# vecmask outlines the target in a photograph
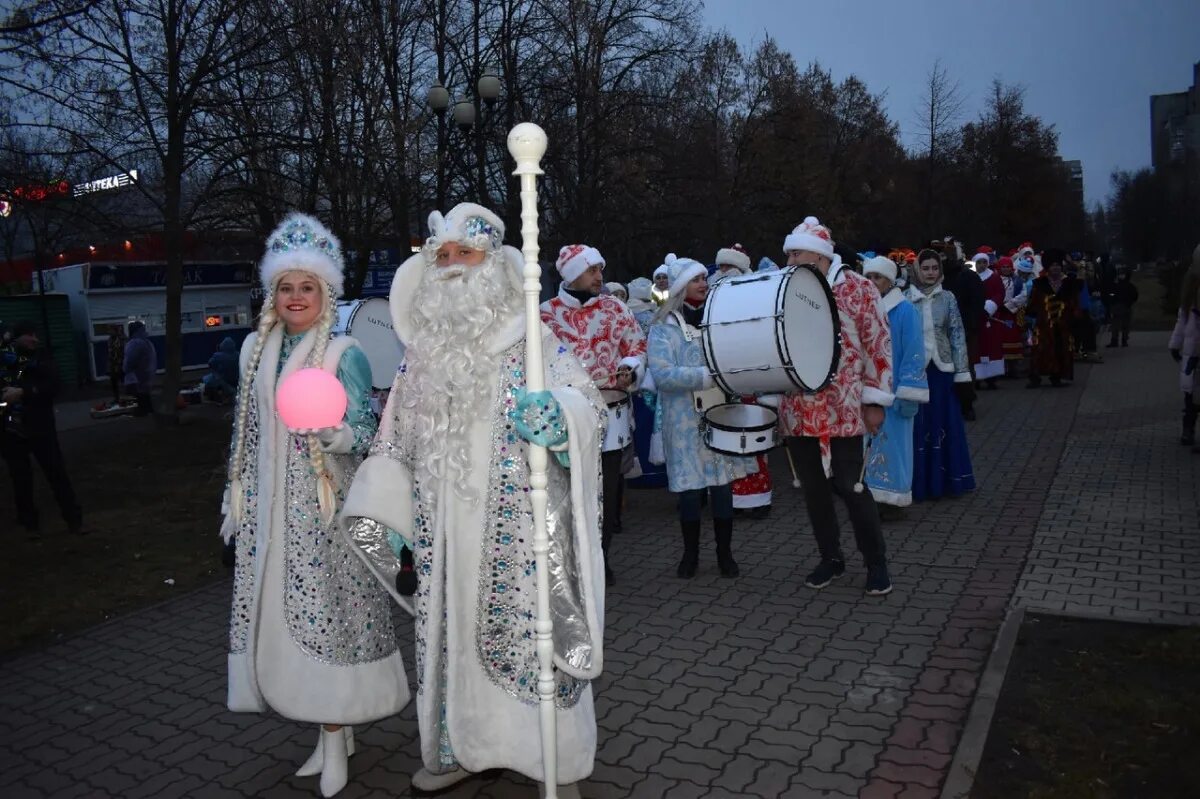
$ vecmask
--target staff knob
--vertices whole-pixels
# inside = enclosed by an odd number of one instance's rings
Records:
[[[507,139],[508,150],[513,157],[517,164],[516,175],[527,174],[541,174],[539,164],[546,151],[548,142],[546,134],[542,128],[534,123],[524,122],[515,126],[509,133]]]

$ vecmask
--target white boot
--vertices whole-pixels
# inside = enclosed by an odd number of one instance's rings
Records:
[[[411,781],[412,787],[424,792],[434,792],[444,790],[470,777],[473,773],[457,767],[450,771],[439,774],[435,774],[422,767],[413,776]]]
[[[320,780],[320,789],[323,797],[332,797],[346,786],[348,779],[348,748],[347,737],[342,730],[331,732],[322,729],[323,761]]]
[[[557,799],[581,799],[581,794],[577,783],[571,783],[557,786]],[[546,793],[544,783],[539,783],[539,798],[544,799]]]
[[[315,776],[321,773],[323,765],[323,754],[324,748],[322,743],[323,735],[323,728],[319,727],[317,747],[296,773],[296,776],[301,777]],[[355,752],[355,746],[352,727],[344,725],[342,729],[346,737],[346,743],[347,756],[352,756]]]

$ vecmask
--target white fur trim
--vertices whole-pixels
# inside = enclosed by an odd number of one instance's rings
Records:
[[[605,264],[604,258],[597,249],[588,245],[569,245],[561,248],[556,264],[556,268],[565,283],[569,284],[573,282],[591,267]]]
[[[815,252],[831,259],[834,257],[834,249],[830,231],[822,225],[816,217],[809,216],[786,237],[783,247],[785,253],[796,250],[802,250]],[[818,232],[824,232],[829,238],[822,237]]]
[[[906,507],[912,504],[912,496],[911,492],[900,493],[887,490],[868,485],[874,499],[878,503],[899,507]]]
[[[928,403],[930,399],[929,388],[920,388],[909,386],[901,386],[895,393],[896,399],[902,399],[922,403]]]
[[[376,454],[369,457],[359,466],[340,513],[343,521],[361,517],[369,518],[388,526],[410,542],[413,537],[413,483],[410,471],[399,461],[384,454]]]
[[[953,381],[955,383],[968,383],[973,382],[973,378],[969,372],[963,372],[959,373],[955,373]]]
[[[895,398],[894,395],[881,389],[869,386],[864,386],[861,399],[864,405],[879,405],[885,407],[890,407],[893,403]]]
[[[686,292],[686,286],[694,278],[701,275],[707,276],[707,268],[693,259],[687,258],[678,258],[672,253],[667,256],[665,265],[671,278],[669,290],[669,296],[684,296]]]
[[[267,251],[259,265],[260,285],[269,291],[283,273],[295,270],[309,272],[334,288],[335,297],[343,296],[344,276],[340,241],[332,232],[311,215],[294,212],[287,215],[267,238]],[[310,230],[314,237],[326,240],[328,251],[316,246],[306,247],[292,246],[285,250],[276,251],[273,247],[276,241],[284,238],[286,228],[302,225]]]
[[[439,211],[433,211],[428,218],[428,224],[430,235],[425,244],[426,257],[430,257],[444,242],[457,242],[476,249],[487,250],[499,250],[502,244],[505,230],[504,222],[492,211],[475,203],[464,202],[457,205],[448,213],[444,215]],[[468,230],[468,223],[475,218],[482,219],[491,230]]]
[[[717,252],[715,264],[719,266],[724,265],[734,266],[743,274],[749,274],[751,271],[751,262],[749,257],[746,253],[730,248],[722,248]]]
[[[880,299],[880,305],[885,314],[889,312],[905,300],[903,292],[896,286],[895,285]]]
[[[988,315],[993,316],[996,312],[999,306],[993,300],[989,299],[985,301],[985,310]]]
[[[878,274],[886,277],[894,283],[898,277],[899,271],[895,262],[885,256],[876,256],[864,262],[863,269],[863,275]]]

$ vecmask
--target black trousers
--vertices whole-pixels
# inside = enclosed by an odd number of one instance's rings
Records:
[[[137,402],[137,407],[134,414],[138,416],[152,415],[153,409],[151,394],[147,393],[139,393],[135,395]]]
[[[788,438],[804,495],[809,516],[822,559],[844,561],[840,544],[840,531],[834,504],[834,489],[845,502],[857,544],[867,566],[886,565],[886,552],[877,505],[868,489],[856,494],[852,488],[859,480],[863,463],[863,441],[862,436],[831,438],[832,479],[826,477],[821,461],[819,439],[811,437],[792,437]]]
[[[68,476],[55,431],[50,431],[25,438],[0,432],[0,453],[7,465],[11,478],[19,523],[31,530],[39,528],[38,511],[33,499],[33,482],[32,459],[37,460],[58,504],[62,515],[68,526],[75,527],[81,523],[82,514]]]
[[[623,453],[620,449],[602,453],[602,481],[603,503],[602,545],[606,554],[613,537],[621,532],[621,512],[625,480],[622,469],[623,461]]]

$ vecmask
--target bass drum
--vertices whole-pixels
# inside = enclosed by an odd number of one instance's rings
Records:
[[[390,389],[405,352],[405,346],[398,338],[394,330],[389,303],[386,298],[376,297],[360,300],[339,302],[337,306],[337,321],[334,331],[334,335],[348,335],[356,339],[367,358],[372,374],[372,387],[376,390]]]
[[[812,265],[802,265],[764,274],[721,280],[708,292],[701,328],[705,361],[718,386],[732,396],[760,393],[816,392],[828,384],[836,372],[840,357],[840,324],[834,297],[825,277]]]

